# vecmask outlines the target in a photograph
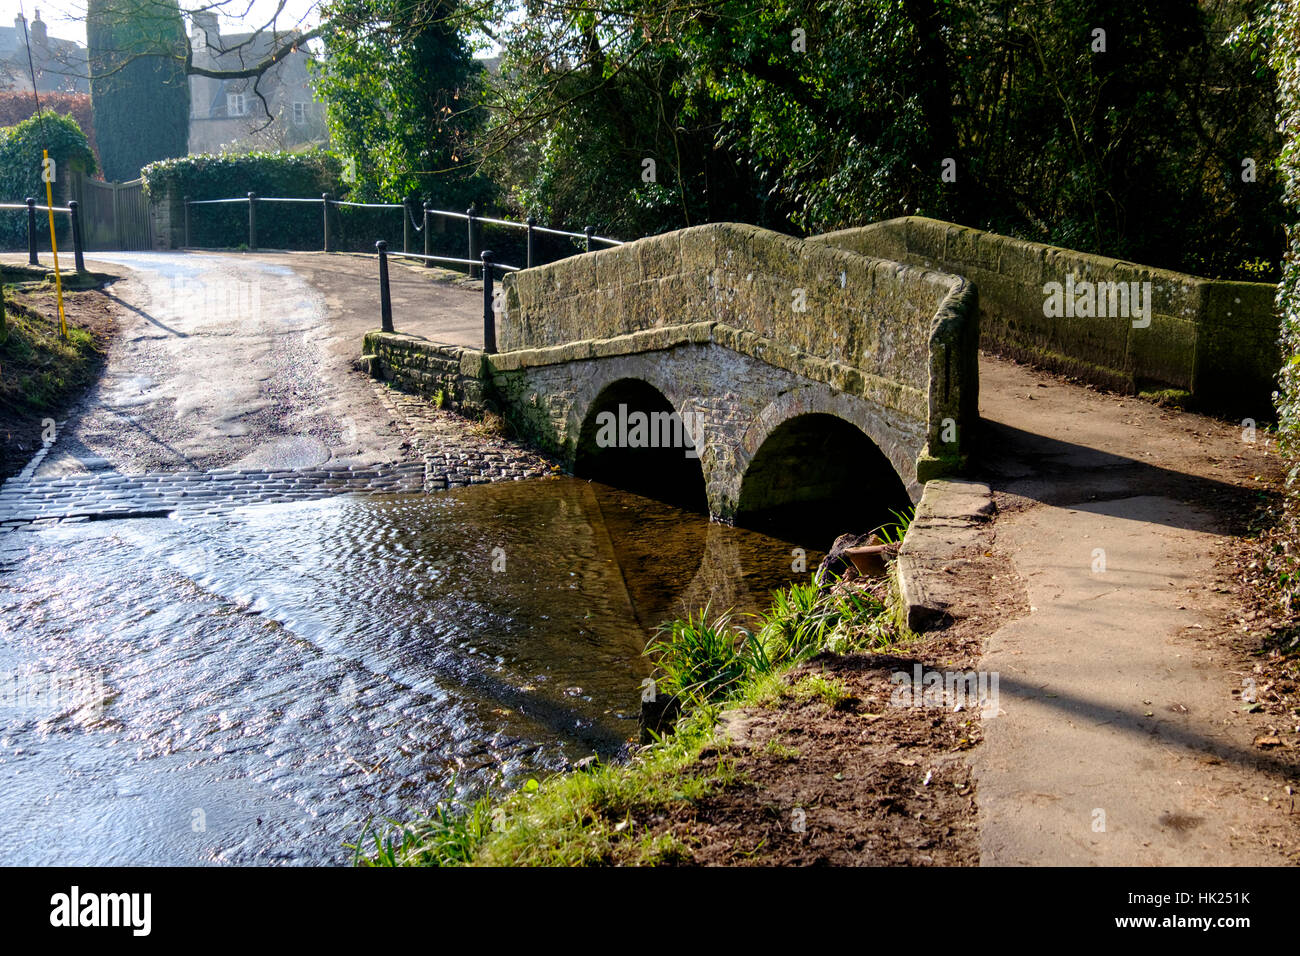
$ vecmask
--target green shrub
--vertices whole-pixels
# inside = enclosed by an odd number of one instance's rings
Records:
[[[244,197],[251,191],[262,197],[319,199],[324,192],[335,198],[346,198],[349,186],[343,180],[343,165],[335,154],[319,149],[296,152],[253,151],[194,155],[152,163],[141,171],[151,197],[169,192],[177,198],[188,196],[193,201]],[[314,204],[266,204],[257,207],[258,247],[270,249],[321,249],[322,240],[321,206]],[[392,244],[401,242],[402,226],[400,210],[366,210],[331,207],[332,229],[339,249],[373,250],[375,240],[383,238]],[[192,206],[190,212],[191,246],[204,248],[235,248],[248,242],[248,206],[243,203]]]
[[[40,205],[46,204],[46,187],[42,177],[43,151],[47,149],[54,163],[56,205],[66,198],[66,178],[75,164],[82,164],[88,176],[97,170],[94,155],[80,126],[69,116],[61,116],[47,109],[39,114],[10,127],[0,128],[0,202],[21,203],[28,197],[35,197]],[[0,248],[26,248],[26,213],[22,211],[0,211]],[[38,236],[43,248],[48,248],[48,215],[41,214],[37,216]],[[56,214],[56,233],[61,244],[67,242],[68,219],[65,215]]]
[[[769,610],[758,618],[758,642],[774,666],[794,665],[826,649],[841,653],[887,642],[889,635],[880,625],[887,625],[884,605],[867,591],[849,587],[835,587],[823,593],[822,581],[819,575],[809,584],[793,584],[788,589],[774,592]]]
[[[711,620],[708,606],[698,611],[661,626],[655,639],[647,646],[645,653],[655,658],[660,675],[656,679],[656,693],[680,698],[684,702],[707,703],[726,699],[747,681],[771,670],[771,663],[757,637],[750,632],[732,625],[729,611]]]
[[[1268,45],[1271,63],[1277,75],[1279,118],[1284,141],[1279,159],[1289,216],[1288,247],[1278,288],[1278,309],[1281,319],[1281,342],[1284,361],[1277,404],[1283,449],[1293,461],[1300,457],[1300,0],[1288,0],[1273,7],[1270,27],[1273,34]],[[1293,466],[1290,476],[1293,483],[1297,472]]]

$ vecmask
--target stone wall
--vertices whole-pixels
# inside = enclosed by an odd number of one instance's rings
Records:
[[[167,188],[154,192],[149,192],[148,197],[153,239],[153,247],[155,251],[164,251],[184,249],[185,238],[184,234],[185,208],[183,197],[176,195],[174,189]]]
[[[816,237],[808,241],[965,276],[978,288],[981,343],[983,348],[1125,392],[1164,387],[1189,391],[1201,404],[1227,411],[1264,415],[1271,411],[1271,394],[1281,361],[1273,302],[1276,287],[1266,284],[1215,281],[1012,238],[922,217],[905,217]],[[1151,282],[1152,292],[1150,327],[1134,328],[1130,317],[1046,317],[1044,285],[1065,282],[1067,274],[1091,282]]]
[[[481,350],[432,342],[420,336],[375,331],[365,334],[363,359],[371,376],[391,383],[402,391],[432,400],[439,391],[446,406],[472,415],[481,413],[488,405],[485,401],[485,388],[489,379]]]

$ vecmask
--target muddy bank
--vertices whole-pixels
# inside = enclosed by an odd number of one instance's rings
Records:
[[[64,311],[69,335],[65,342],[60,335],[55,288],[51,285],[26,281],[30,277],[0,268],[0,278],[9,284],[4,290],[7,333],[0,350],[0,480],[20,472],[47,439],[55,437],[53,423],[63,421],[101,374],[110,344],[118,327],[118,308],[103,288],[64,291]]]

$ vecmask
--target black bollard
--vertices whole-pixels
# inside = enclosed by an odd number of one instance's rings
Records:
[[[484,251],[481,255],[483,266],[483,297],[484,319],[484,351],[488,354],[497,353],[494,301],[492,251]]]
[[[423,211],[422,225],[423,239],[423,254],[426,256],[432,256],[431,235],[430,223],[431,219],[432,204],[430,200],[425,200],[422,207]],[[429,268],[433,267],[433,262],[428,259],[423,261],[424,267]]]
[[[28,243],[29,265],[39,265],[37,248],[35,198],[26,198],[28,225]]]
[[[331,237],[329,211],[329,193],[323,193],[321,198],[323,210],[322,215],[323,243],[323,251],[327,253],[332,252],[331,243]]]
[[[381,328],[383,332],[390,333],[394,331],[390,293],[387,254],[387,242],[379,239],[376,243],[379,265],[381,312]]]
[[[79,203],[73,199],[69,204],[75,269],[79,273],[86,272],[84,260],[82,234],[79,213]]]

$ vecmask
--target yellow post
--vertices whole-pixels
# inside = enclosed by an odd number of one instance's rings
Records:
[[[63,339],[67,340],[67,331],[60,271],[58,259],[57,242],[55,235],[55,226],[52,195],[52,190],[48,149],[42,151],[44,156],[43,175],[46,184],[48,216],[52,253],[56,278],[56,288],[57,302],[60,324],[60,332]]]

